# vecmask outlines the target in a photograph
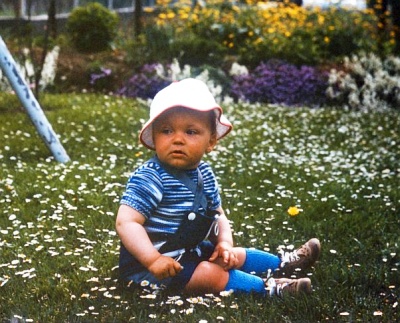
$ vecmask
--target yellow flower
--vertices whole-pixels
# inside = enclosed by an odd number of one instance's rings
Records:
[[[287,211],[290,216],[296,216],[298,215],[300,211],[299,208],[295,207],[297,206],[291,206],[293,207],[289,207],[289,209]]]
[[[174,12],[170,12],[167,14],[167,18],[171,19],[175,17],[175,13]]]
[[[263,42],[263,40],[260,36],[259,38],[257,38],[254,42],[255,45],[257,45]]]

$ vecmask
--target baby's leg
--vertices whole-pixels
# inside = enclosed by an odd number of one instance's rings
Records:
[[[269,269],[272,272],[278,268],[281,262],[280,258],[277,256],[264,251],[259,250],[240,247],[235,247],[234,251],[238,260],[238,264],[232,269],[238,269],[247,273],[258,275],[263,275],[267,274]],[[214,263],[224,268],[224,265],[221,258],[217,258]]]
[[[218,293],[227,290],[232,290],[235,292],[242,292],[247,293],[254,292],[262,294],[265,294],[265,283],[260,277],[235,269],[227,271],[217,264],[206,261],[203,261],[198,265],[189,282],[185,288],[185,292],[194,293]]]
[[[281,259],[277,256],[261,250],[256,249],[242,248],[244,253],[244,260],[239,268],[241,270],[245,272],[254,274],[259,275],[266,274],[270,270],[272,272],[280,267]]]
[[[229,273],[220,266],[218,264],[207,261],[203,261],[198,264],[191,278],[188,283],[185,287],[184,291],[191,293],[218,293],[224,290],[228,282],[229,278]]]
[[[245,263],[246,257],[246,249],[241,247],[237,247],[233,248],[234,253],[235,253],[238,260],[238,264],[235,267],[235,269],[240,269],[243,265]],[[216,260],[212,262],[219,265],[222,267],[226,266],[225,265],[221,257],[217,258]]]
[[[249,273],[260,273],[268,271],[271,261],[275,267],[275,256],[265,252],[252,250],[239,247],[233,249],[238,259],[237,266],[228,271],[224,270],[218,259],[214,262],[204,261],[197,266],[190,280],[185,288],[185,292],[198,293],[218,293],[227,290],[232,290],[236,292],[257,292],[263,294],[265,293],[265,285],[263,280],[259,277]]]

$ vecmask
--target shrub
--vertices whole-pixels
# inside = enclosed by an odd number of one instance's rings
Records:
[[[83,7],[76,7],[71,13],[67,21],[66,28],[67,32],[71,38],[73,44],[78,51],[85,53],[93,53],[103,51],[109,48],[111,43],[117,35],[117,30],[119,19],[117,15],[98,3],[90,3]]]
[[[56,45],[52,50],[48,52],[45,58],[41,72],[39,85],[41,90],[48,89],[46,90],[53,88],[60,48]],[[35,83],[35,67],[32,61],[32,56],[29,49],[25,48],[21,52],[23,53],[20,57],[16,56],[16,68],[21,76],[29,85],[33,87]],[[5,76],[0,69],[0,91],[12,91],[12,88]]]
[[[117,94],[128,97],[148,99],[152,99],[158,91],[170,84],[171,82],[180,80],[186,78],[191,77],[199,79],[206,83],[211,92],[217,101],[221,101],[226,93],[225,92],[223,87],[227,87],[229,83],[228,77],[219,69],[214,68],[210,66],[205,66],[193,68],[188,65],[184,65],[183,70],[180,66],[179,62],[175,59],[171,64],[167,64],[165,68],[161,63],[155,64],[146,64],[126,82]]]
[[[376,16],[368,12],[345,10],[339,10],[335,8],[330,8],[322,11],[318,8],[309,8],[280,5],[274,8],[249,8],[244,10],[240,18],[242,29],[247,28],[250,36],[240,48],[240,63],[252,66],[268,59],[279,58],[293,64],[315,65],[328,61],[337,61],[346,55],[357,53],[362,50],[368,52],[377,50]]]
[[[121,89],[117,91],[117,94],[122,95],[128,97],[148,99],[149,98],[153,98],[158,91],[167,86],[171,82],[168,80],[162,79],[159,73],[160,68],[163,69],[162,65],[158,64],[145,64],[140,70],[131,77]]]
[[[333,57],[340,58],[361,52],[376,52],[379,50],[378,45],[378,35],[376,27],[378,23],[376,15],[369,11],[356,11],[333,8],[329,10],[324,11],[323,15],[317,16],[310,20],[315,26],[313,29],[313,36],[320,44],[325,60]],[[323,24],[320,23],[321,18],[323,18]],[[318,25],[322,27],[318,29]]]
[[[327,76],[325,72],[320,72],[313,67],[307,66],[298,67],[280,60],[270,60],[265,63],[262,63],[247,75],[241,75],[233,76],[233,81],[231,89],[232,96],[245,101],[283,104],[291,106],[304,105],[320,105],[324,103],[325,99],[325,91],[327,87]]]
[[[188,34],[193,34],[202,39],[211,39],[224,47],[224,51],[218,52],[211,48],[212,53],[217,57],[220,53],[237,57],[240,63],[253,68],[263,61],[278,58],[297,65],[315,65],[329,61],[339,61],[343,56],[357,53],[361,51],[370,52],[378,52],[377,20],[376,15],[368,11],[339,10],[335,8],[326,9],[301,7],[287,4],[256,3],[258,4],[236,6],[220,0],[208,2],[203,6],[197,6],[193,8],[184,0],[161,7],[155,23],[160,29],[175,30],[171,35],[172,39],[186,38]],[[389,45],[385,50],[390,50]],[[196,37],[190,37],[194,41]]]
[[[126,62],[131,65],[138,68],[146,64],[151,64],[154,62],[169,62],[173,60],[174,56],[171,52],[172,43],[175,41],[175,37],[173,28],[161,27],[150,23],[143,31],[143,33],[137,37],[130,39],[125,38],[122,46],[126,53]]]
[[[219,66],[222,64],[223,58],[225,52],[223,46],[217,42],[210,39],[201,38],[193,34],[192,35],[175,40],[171,45],[171,53],[172,57],[178,57],[181,64],[186,65],[195,66],[199,66],[205,64],[211,64],[215,66]]]
[[[111,69],[101,66],[100,67],[96,61],[89,70],[90,72],[90,79],[89,83],[95,91],[100,92],[111,92],[113,91],[113,87],[115,83],[115,78],[113,74]]]
[[[330,103],[344,105],[351,109],[367,111],[373,109],[382,111],[391,108],[400,109],[400,57],[390,56],[383,60],[373,54],[363,55],[359,57],[354,55],[352,58],[345,58],[344,64],[345,70],[343,71],[332,70],[329,75],[329,86],[326,93]]]
[[[204,64],[208,64],[218,66],[222,64],[223,58],[226,52],[225,47],[218,42],[209,37],[205,38],[192,32],[180,33],[176,34],[174,30],[168,26],[163,27],[153,26],[148,26],[139,38],[126,43],[127,61],[134,66],[141,66],[155,61],[160,62],[170,62],[175,58],[179,59],[182,65],[199,66]]]

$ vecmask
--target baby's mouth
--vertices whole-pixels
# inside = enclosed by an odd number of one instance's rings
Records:
[[[182,151],[180,150],[179,150],[175,150],[171,152],[171,154],[177,156],[182,156],[186,154]]]

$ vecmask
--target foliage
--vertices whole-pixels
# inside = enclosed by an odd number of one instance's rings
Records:
[[[239,6],[219,0],[207,1],[206,5],[193,7],[186,1],[181,1],[168,5],[164,3],[160,5],[160,12],[157,17],[156,24],[160,30],[173,30],[172,39],[184,39],[189,34],[190,38],[211,39],[225,48],[222,52],[214,52],[214,56],[223,55],[237,56],[240,63],[253,68],[263,61],[279,58],[298,65],[305,64],[314,65],[329,61],[338,60],[344,56],[364,51],[378,51],[377,18],[371,11],[360,11],[340,10],[334,7],[323,11],[319,8],[307,8],[281,3],[274,5],[263,3]]]
[[[94,2],[82,7],[76,7],[70,14],[67,20],[66,29],[74,45],[79,52],[90,53],[100,52],[110,48],[112,42],[115,38],[117,34],[117,29],[119,21],[118,15],[116,13],[109,10],[102,5]]]
[[[338,104],[347,106],[352,109],[369,111],[374,110],[383,111],[389,108],[400,109],[400,57],[389,56],[383,60],[373,54],[358,56],[353,55],[352,58],[345,58],[344,65],[344,71],[332,70],[329,76],[329,86],[327,90],[327,96],[334,105]]]
[[[117,91],[117,95],[118,94],[128,97],[137,98],[142,98],[144,99],[153,98],[157,92],[168,85],[171,82],[160,77],[159,70],[163,66],[159,64],[146,64],[125,83],[122,88]]]
[[[196,67],[206,64],[216,66],[221,66],[225,52],[224,47],[220,43],[216,41],[211,38],[202,38],[197,36],[193,34],[188,34],[183,37],[175,39],[171,44],[171,58],[177,58],[182,65],[188,65]]]
[[[117,94],[132,98],[153,99],[153,98],[157,92],[174,81],[177,81],[185,78],[192,77],[200,79],[207,84],[215,98],[221,99],[225,92],[223,86],[227,87],[229,82],[228,78],[221,70],[208,66],[202,66],[198,68],[193,68],[188,65],[184,65],[183,70],[178,61],[174,60],[173,62],[165,66],[161,63],[155,64],[146,64],[129,79],[117,92]]]
[[[121,46],[126,52],[126,62],[132,66],[139,68],[146,64],[152,64],[155,62],[171,61],[170,49],[170,40],[173,39],[170,35],[168,30],[162,30],[150,24],[145,29],[141,35],[130,40],[126,35],[119,37],[119,39],[123,38],[123,42]]]
[[[107,96],[63,94],[43,96],[47,116],[72,160],[69,164],[56,164],[25,115],[1,105],[0,144],[0,305],[0,321],[27,322],[205,322],[273,322],[277,321],[294,322],[399,322],[399,223],[400,201],[398,160],[400,117],[397,111],[391,110],[386,113],[345,111],[333,109],[290,109],[265,105],[232,104],[225,107],[225,112],[234,125],[234,131],[218,144],[216,151],[207,156],[218,178],[227,215],[231,220],[236,244],[276,252],[279,246],[298,245],[314,235],[322,241],[322,255],[318,264],[308,273],[313,283],[313,293],[309,297],[266,299],[250,295],[165,295],[154,290],[130,290],[118,281],[118,259],[119,241],[115,231],[115,215],[124,186],[131,171],[150,157],[149,151],[137,144],[139,129],[148,116],[148,109],[134,100]],[[290,206],[296,206],[301,212],[293,218],[286,213]]]
[[[54,85],[54,80],[57,67],[57,62],[59,54],[60,49],[57,45],[52,50],[47,53],[42,64],[40,72],[39,85],[40,90],[51,89]],[[31,51],[27,48],[24,48],[21,55],[15,59],[16,64],[16,68],[21,77],[24,79],[31,88],[34,88],[36,82],[35,69],[34,62],[32,60],[33,55],[31,55]],[[0,90],[5,91],[10,91],[13,89],[0,69]]]
[[[19,109],[20,103],[17,96],[9,92],[5,92],[1,91],[2,93],[0,96],[0,113],[4,112],[5,111],[14,111]]]
[[[91,74],[90,75],[90,79],[89,83],[94,91],[99,92],[112,92],[114,89],[114,85],[116,76],[113,74],[111,69],[106,67],[102,66],[102,63],[98,61],[93,61],[88,67],[87,73]]]
[[[352,60],[345,58],[345,66],[340,70],[332,69],[330,73],[319,68],[304,65],[299,67],[280,60],[270,60],[249,71],[248,69],[235,63],[228,74],[221,69],[216,69],[211,66],[201,66],[197,68],[186,65],[182,68],[176,59],[170,64],[147,64],[132,75],[117,92],[120,95],[133,98],[152,99],[158,91],[173,81],[189,77],[199,78],[206,82],[215,96],[221,101],[234,99],[242,101],[281,104],[288,106],[298,106],[319,107],[328,105],[349,107],[353,109],[372,110],[382,111],[391,108],[398,109],[400,93],[399,68],[399,58],[389,57],[382,63],[378,57],[372,55],[357,58],[355,55]]]
[[[225,52],[224,46],[210,38],[203,38],[191,32],[176,34],[173,29],[167,26],[163,29],[156,26],[149,25],[138,39],[135,39],[125,45],[127,52],[127,61],[135,66],[142,66],[147,63],[151,64],[155,62],[165,63],[170,62],[174,59],[178,59],[182,65],[190,65],[195,67],[206,64],[211,64],[214,66],[221,66]]]
[[[309,66],[305,66],[297,67],[279,60],[272,60],[261,64],[248,74],[244,75],[234,76],[231,88],[231,93],[233,97],[254,103],[255,102],[274,103],[283,104],[291,106],[300,105],[314,106],[323,104],[325,100],[325,92],[327,85],[327,74]]]

